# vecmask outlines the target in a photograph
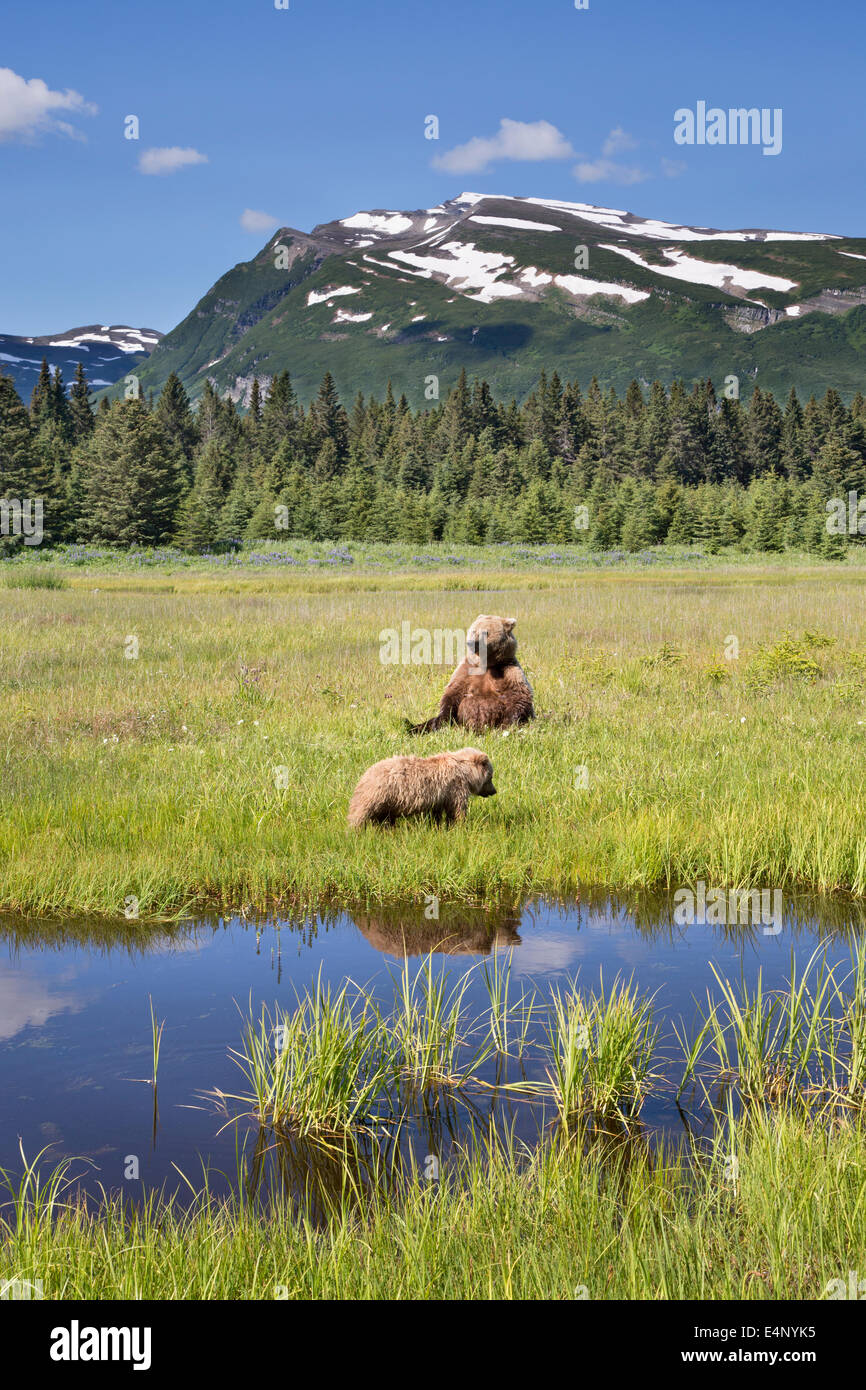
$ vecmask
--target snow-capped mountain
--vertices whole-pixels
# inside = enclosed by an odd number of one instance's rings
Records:
[[[158,386],[174,368],[196,395],[207,377],[238,400],[246,400],[252,380],[288,368],[301,395],[311,395],[325,370],[331,371],[345,395],[359,389],[381,393],[388,379],[414,403],[426,399],[431,376],[450,386],[462,367],[503,391],[526,391],[542,367],[586,380],[595,372],[604,383],[624,387],[630,379],[760,376],[762,384],[781,391],[794,384],[807,392],[860,379],[859,342],[866,325],[866,241],[823,232],[764,229],[727,230],[667,222],[617,209],[555,199],[466,193],[434,207],[411,211],[380,209],[360,211],[305,232],[282,227],[253,260],[229,271],[158,346],[141,374],[146,386]]]
[[[0,335],[0,370],[14,378],[19,395],[28,400],[39,373],[43,357],[47,359],[51,369],[60,368],[67,388],[73,379],[78,362],[82,362],[91,386],[96,389],[111,385],[132,370],[133,362],[139,363],[152,351],[163,335],[156,330],[145,328],[137,329],[122,325],[96,325],[71,329],[57,334],[32,337]]]

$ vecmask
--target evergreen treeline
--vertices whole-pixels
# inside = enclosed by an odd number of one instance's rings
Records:
[[[102,401],[95,412],[81,364],[68,394],[60,373],[44,364],[27,409],[9,377],[0,375],[0,498],[44,498],[46,541],[93,541],[128,546],[173,543],[192,550],[262,539],[563,543],[584,540],[592,549],[640,549],[661,542],[771,550],[793,547],[837,555],[853,538],[828,534],[826,502],[854,490],[866,497],[866,399],[859,393],[848,407],[835,390],[801,404],[793,390],[784,406],[756,386],[748,403],[717,396],[710,380],[693,387],[631,384],[623,399],[592,381],[587,390],[544,374],[524,404],[496,402],[486,381],[461,378],[444,401],[416,413],[388,387],[384,402],[358,395],[347,411],[328,373],[308,408],[299,404],[286,371],[274,378],[266,395],[255,381],[246,415],[207,385],[195,411],[179,378],[172,373],[157,400]]]

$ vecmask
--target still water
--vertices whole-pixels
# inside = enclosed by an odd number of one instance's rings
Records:
[[[196,1182],[206,1162],[215,1173],[235,1174],[235,1132],[203,1097],[214,1089],[234,1093],[244,1081],[228,1050],[239,1045],[249,1006],[289,1009],[318,976],[339,986],[346,978],[371,988],[384,1005],[390,1004],[406,941],[416,965],[427,951],[454,982],[468,970],[467,1012],[484,1013],[488,1000],[477,969],[493,948],[511,957],[511,995],[537,990],[540,1001],[575,977],[588,989],[623,977],[654,997],[661,1034],[659,1052],[675,1080],[681,1073],[681,1053],[673,1033],[674,1023],[691,1036],[709,988],[718,994],[711,967],[732,980],[754,982],[761,971],[765,989],[785,988],[793,956],[801,968],[815,949],[845,972],[852,943],[866,931],[863,906],[837,900],[787,900],[782,930],[675,925],[670,898],[596,898],[568,905],[532,900],[518,912],[474,912],[442,905],[439,921],[425,919],[423,906],[385,912],[323,913],[293,921],[208,918],[165,926],[0,917],[0,1168],[20,1171],[19,1139],[29,1159],[48,1145],[51,1161],[70,1154],[91,1160],[84,1186],[131,1191],[123,1171],[131,1154],[138,1159],[141,1183],[175,1190],[180,1170]],[[671,1084],[649,1098],[641,1115],[648,1130],[676,1137],[688,1123]],[[532,1144],[548,1119],[533,1105],[511,1104],[507,1115],[518,1136]],[[165,1021],[158,1075],[158,1126],[155,1137],[151,1072],[151,998],[157,1019]],[[544,1077],[544,1061],[527,1061],[529,1079]],[[420,1154],[435,1140],[421,1134]]]

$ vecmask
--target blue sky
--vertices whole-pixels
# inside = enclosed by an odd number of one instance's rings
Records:
[[[861,0],[730,0],[715,6],[687,0],[596,0],[576,11],[573,0],[373,0],[290,0],[286,11],[265,0],[150,0],[145,7],[95,0],[84,7],[43,0],[38,6],[5,7],[0,72],[0,332],[36,335],[100,320],[169,330],[228,267],[249,257],[269,238],[267,223],[249,232],[240,223],[245,209],[303,229],[362,209],[427,207],[465,190],[524,194],[598,203],[672,221],[720,227],[760,227],[866,235],[863,68],[866,11]],[[783,109],[783,147],[776,157],[751,146],[676,146],[673,113],[703,100],[710,106]],[[178,156],[146,153],[181,149],[205,158],[167,173],[144,173],[139,166],[169,166]],[[140,120],[139,140],[124,139],[124,117]],[[438,116],[439,140],[426,140],[424,121]]]

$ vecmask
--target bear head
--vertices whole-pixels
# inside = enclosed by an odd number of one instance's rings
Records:
[[[517,649],[517,643],[514,634],[516,619],[489,615],[478,615],[467,632],[467,652],[470,665],[477,666],[499,665],[514,659]]]
[[[497,790],[493,784],[493,769],[491,759],[482,751],[475,748],[468,747],[455,752],[454,757],[465,767],[465,775],[472,794],[484,797],[495,795]]]

